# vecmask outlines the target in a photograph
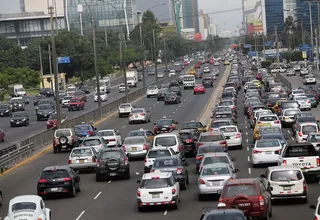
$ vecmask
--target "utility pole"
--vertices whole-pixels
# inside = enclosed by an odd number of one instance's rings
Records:
[[[41,50],[41,46],[39,43],[39,58],[40,66],[40,70],[42,81],[42,88],[44,88],[44,82],[43,71],[42,56]]]
[[[125,92],[126,100],[127,104],[129,102],[128,95],[128,87],[127,80],[126,69],[125,52],[124,41],[123,28],[121,28],[121,32],[119,37],[120,37],[121,56],[122,61],[122,65],[124,76]]]
[[[49,69],[50,75],[51,83],[50,87],[51,85],[51,89],[53,89],[53,85],[52,81],[53,83],[53,78],[51,76],[53,75],[52,66],[51,50],[51,47],[49,43],[48,45],[48,51],[49,57],[48,55],[49,61]]]
[[[276,55],[277,61],[278,67],[280,62],[279,57],[279,45],[278,38],[277,27],[276,25],[274,29],[275,31],[275,35],[276,49]]]
[[[48,8],[50,16],[51,34],[52,52],[52,62],[53,66],[54,82],[54,89],[56,100],[55,98],[56,104],[55,108],[56,108],[57,117],[56,128],[60,128],[61,126],[61,113],[59,97],[59,88],[58,84],[59,84],[58,78],[57,59],[55,40],[54,31],[54,21],[53,23],[54,8],[53,6],[49,6]]]
[[[320,26],[320,3],[318,0],[317,4],[318,12],[318,20],[316,36],[317,40],[317,41],[319,45],[320,39],[320,28],[319,30]],[[317,71],[319,71],[319,46],[318,44],[316,50],[317,56]]]
[[[153,30],[153,44],[154,48],[153,50],[154,54],[153,58],[154,56],[155,66],[155,71],[156,83],[158,83],[158,76],[157,63],[157,59],[156,46],[155,31],[154,27]]]
[[[166,73],[166,77],[168,77],[168,72],[167,57],[167,50],[166,37],[166,33],[164,30],[164,57],[165,67]]]
[[[316,61],[317,68],[316,66],[317,71],[319,71],[319,67],[318,63],[319,59],[319,52],[318,37],[318,32],[319,32],[318,28],[319,26],[315,28],[315,34],[316,38],[315,36],[316,46],[316,55],[317,63]]]
[[[305,32],[303,24],[303,20],[301,20],[301,27],[302,37],[302,41],[304,45],[305,43]]]
[[[102,107],[101,106],[101,96],[100,87],[100,83],[99,79],[100,79],[98,70],[97,61],[97,57],[96,42],[96,38],[95,25],[94,18],[95,17],[91,16],[92,33],[93,39],[93,45],[94,63],[94,67],[96,79],[96,83],[98,102],[98,108]]]
[[[146,88],[145,70],[144,65],[144,45],[143,41],[142,28],[142,21],[139,26],[140,35],[140,39],[141,53],[141,63],[143,84],[143,88]]]
[[[264,60],[266,60],[265,53],[265,37],[264,32],[262,36],[263,48],[263,56]]]
[[[214,36],[212,32],[211,39],[211,51],[212,55],[211,53],[212,57],[214,54],[214,47],[213,49],[214,45]]]
[[[257,60],[257,65],[259,65],[259,56],[257,48],[257,35],[255,32],[254,36],[255,44],[255,52]]]
[[[313,59],[314,45],[313,37],[314,37],[313,31],[312,18],[312,13],[311,2],[309,2],[309,11],[310,27],[310,38],[312,47],[311,50],[312,51],[311,54],[311,59]]]

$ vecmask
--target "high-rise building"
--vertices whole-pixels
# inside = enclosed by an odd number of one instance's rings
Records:
[[[296,15],[296,21],[301,24],[301,22],[304,30],[309,32],[310,34],[310,27],[312,27],[314,32],[314,29],[317,27],[318,23],[318,13],[317,4],[311,4],[311,12],[310,14],[309,5],[307,1],[296,1],[296,11],[295,9]],[[311,20],[310,18],[311,16]],[[312,26],[311,25],[312,22]]]
[[[203,10],[200,10],[199,15],[199,17],[203,17],[204,21],[204,29],[209,29],[210,22],[210,18],[208,14],[204,13]]]
[[[199,23],[198,4],[198,0],[183,0],[182,3],[182,12],[183,22],[184,28],[194,28],[197,34],[198,32],[199,34]]]
[[[265,11],[264,8],[265,4],[263,4],[264,0],[243,0],[244,8],[244,14],[247,34],[251,35],[254,34],[260,34],[265,33],[264,27],[266,22],[265,17],[263,12]]]
[[[172,10],[173,12],[172,5],[172,1],[170,0],[159,0],[155,1],[145,0],[136,0],[137,9],[143,13],[145,11],[149,9],[154,13],[156,18],[161,22],[173,22],[173,15]],[[160,5],[163,4],[165,5]],[[153,7],[156,6],[158,7]]]
[[[209,29],[209,34],[212,35],[217,36],[218,34],[218,26],[214,24],[210,24]]]
[[[204,19],[201,15],[199,18],[199,33],[201,33],[202,39],[202,40],[206,39],[205,36],[205,24]]]
[[[270,33],[274,33],[276,26],[277,28],[278,33],[279,33],[283,32],[284,28],[284,13],[288,12],[286,11],[284,11],[284,5],[286,0],[266,0],[265,3],[265,21],[266,33],[268,34]]]

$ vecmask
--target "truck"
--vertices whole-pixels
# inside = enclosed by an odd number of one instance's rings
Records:
[[[22,84],[12,84],[8,86],[8,92],[11,97],[15,97],[24,96],[26,95],[26,92]]]
[[[103,77],[103,78],[99,80],[100,91],[103,92],[110,93],[111,89],[110,77]]]
[[[138,81],[138,75],[137,71],[127,71],[126,73],[127,79],[127,83],[128,87],[137,87]]]
[[[278,165],[289,165],[299,167],[305,176],[312,176],[318,179],[320,178],[320,158],[318,153],[312,144],[308,143],[303,143],[301,144],[290,144],[283,148],[278,158]]]

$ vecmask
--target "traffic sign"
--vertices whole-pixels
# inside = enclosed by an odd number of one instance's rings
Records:
[[[59,57],[57,58],[58,62],[58,64],[65,64],[70,63],[70,57],[69,56],[65,56],[63,57]]]
[[[302,51],[302,58],[306,59],[307,57],[307,52],[306,51]]]
[[[244,48],[251,48],[251,44],[244,44]]]
[[[248,56],[253,57],[251,56],[256,56],[256,51],[248,51]]]
[[[299,51],[308,51],[312,49],[312,45],[310,44],[300,44],[299,47]]]

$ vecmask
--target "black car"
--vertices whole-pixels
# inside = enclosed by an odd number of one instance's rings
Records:
[[[127,179],[130,179],[130,171],[129,160],[122,148],[104,148],[106,149],[101,149],[97,157],[97,163],[95,171],[96,171],[96,181],[102,181],[105,177],[110,178],[119,177],[123,177]]]
[[[50,167],[46,167],[42,172],[38,181],[37,186],[37,194],[42,197],[49,196],[47,195],[61,194],[65,194],[71,197],[75,197],[76,196],[76,192],[80,192],[81,191],[80,184],[80,178],[79,174],[74,171],[73,169],[68,166],[52,166]]]
[[[86,94],[90,94],[90,88],[87,86],[83,86],[79,89]]]
[[[236,209],[224,209],[226,208],[222,209],[211,210],[204,213],[202,215],[200,218],[200,220],[205,220],[224,219],[228,220],[227,219],[233,220],[231,219],[238,220],[245,220],[247,219],[242,210]]]
[[[182,94],[180,88],[181,87],[175,86],[171,86],[169,90],[171,92],[176,93],[176,95],[181,96]]]
[[[48,119],[53,112],[55,111],[53,107],[52,109],[52,105],[48,104],[41,104],[43,105],[39,105],[38,108],[36,115],[37,115],[37,121]]]
[[[66,93],[61,93],[58,95],[59,101],[60,105],[62,101],[67,95]]]
[[[184,149],[185,153],[190,153],[188,154],[196,155],[196,143],[198,139],[199,135],[199,132],[197,132],[193,129],[183,129],[185,130],[180,130],[179,133],[181,139],[184,146]]]
[[[13,112],[10,119],[10,123],[11,127],[22,126],[28,126],[30,124],[29,117],[27,113],[23,111],[19,112]]]
[[[173,103],[177,104],[181,103],[181,97],[179,96],[174,92],[169,92],[171,93],[167,93],[164,99],[165,105],[169,104],[173,104]]]
[[[40,105],[48,104],[52,106],[52,108],[54,108],[54,104],[53,101],[52,101],[48,99],[43,99],[38,101],[38,105],[36,107],[36,111],[38,111]]]
[[[23,111],[25,110],[25,103],[20,100],[11,100],[10,103],[10,107],[12,112]]]
[[[30,103],[30,99],[25,95],[21,97],[23,98],[22,99],[25,104],[26,105]]]
[[[1,118],[3,116],[9,116],[11,115],[11,111],[10,104],[0,104],[0,114]]]
[[[39,93],[44,96],[47,97],[53,97],[54,95],[54,90],[50,88],[41,88]]]
[[[165,89],[160,89],[158,92],[157,97],[157,101],[159,101],[164,100],[166,95],[169,91],[167,88],[163,88]]]
[[[39,101],[46,98],[45,96],[41,95],[36,95],[36,96],[33,102],[35,107],[36,106],[37,106]]]
[[[180,185],[182,189],[186,189],[186,188],[189,183],[189,179],[187,166],[189,166],[189,164],[185,162],[185,160],[176,155],[172,156],[170,156],[160,157],[156,158],[150,172],[154,172],[155,170],[159,170],[165,172],[172,172],[174,177]]]
[[[213,87],[213,81],[211,77],[206,77],[208,78],[203,78],[202,83],[205,88],[209,87]]]

